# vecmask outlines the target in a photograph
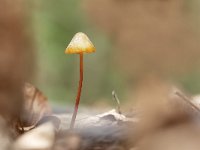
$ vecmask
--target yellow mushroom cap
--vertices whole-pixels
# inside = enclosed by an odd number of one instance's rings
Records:
[[[74,37],[72,39],[65,51],[65,53],[70,54],[75,54],[86,53],[90,53],[95,52],[95,48],[91,41],[90,40],[87,36],[87,35],[81,32],[77,33],[76,33]]]

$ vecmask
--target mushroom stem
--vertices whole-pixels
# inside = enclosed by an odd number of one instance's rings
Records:
[[[76,99],[76,101],[73,114],[71,121],[70,128],[71,129],[75,128],[74,127],[76,117],[77,113],[80,100],[81,92],[82,88],[83,76],[83,53],[80,53],[80,77],[78,91]]]

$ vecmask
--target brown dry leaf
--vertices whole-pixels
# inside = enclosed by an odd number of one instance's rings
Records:
[[[30,127],[36,125],[41,118],[47,115],[51,114],[51,109],[48,103],[47,99],[40,90],[39,90],[35,87],[29,83],[25,83],[24,90],[23,88],[25,102],[24,103],[24,108],[22,112],[20,120],[21,120],[21,126],[24,127]]]
[[[143,150],[170,150],[174,149],[179,150],[193,149],[195,150],[200,148],[200,145],[197,140],[200,136],[199,119],[199,111],[197,106],[190,98],[186,96],[187,94],[183,93],[168,82],[162,80],[157,78],[149,77],[140,82],[136,92],[136,99],[137,103],[136,107],[141,111],[139,118],[139,122],[132,127],[128,131],[130,135],[129,141],[130,145],[138,147],[138,149]]]
[[[137,128],[138,133],[140,130],[141,134],[146,134],[155,130],[157,130],[164,127],[181,122],[185,122],[192,119],[192,117],[196,112],[191,105],[184,100],[173,92],[172,86],[170,83],[157,79],[151,77],[144,80],[139,84],[136,97],[137,105],[137,106],[142,112],[139,124],[138,124]]]

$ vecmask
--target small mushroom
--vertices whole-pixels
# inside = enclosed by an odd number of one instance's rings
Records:
[[[80,58],[80,77],[78,91],[76,99],[76,101],[72,118],[71,120],[70,129],[73,129],[77,113],[80,100],[82,86],[83,78],[83,54],[86,53],[91,53],[95,52],[95,48],[94,46],[87,36],[87,35],[81,32],[77,33],[76,33],[74,37],[72,39],[70,43],[66,49],[65,52],[67,54],[79,54]]]

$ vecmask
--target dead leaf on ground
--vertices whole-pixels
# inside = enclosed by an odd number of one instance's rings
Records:
[[[21,118],[20,119],[22,128],[23,127],[31,127],[36,125],[42,118],[43,117],[48,115],[51,114],[51,109],[48,103],[46,96],[44,96],[42,92],[38,89],[29,83],[25,83],[24,90],[23,88],[24,96],[24,106],[23,110],[21,114]]]

